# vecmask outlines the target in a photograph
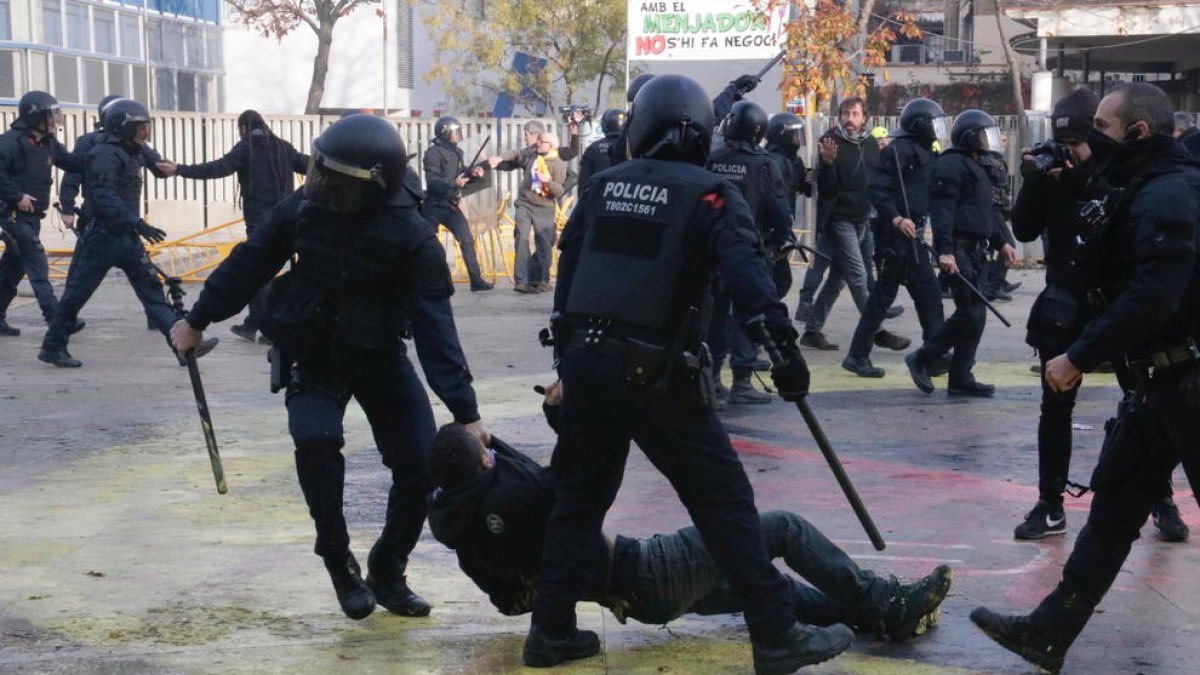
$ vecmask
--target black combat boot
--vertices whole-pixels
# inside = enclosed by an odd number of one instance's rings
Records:
[[[952,569],[945,565],[940,565],[929,575],[911,584],[898,586],[889,599],[887,605],[883,610],[879,628],[883,636],[890,641],[900,641],[924,634],[928,629],[937,625],[940,617],[940,605],[946,597],[953,579]]]
[[[374,593],[377,602],[390,612],[401,616],[418,617],[428,616],[431,611],[431,605],[425,599],[413,592],[407,584],[406,577],[397,564],[389,563],[380,552],[380,545],[378,541],[372,548],[368,558],[368,574],[366,583]]]
[[[1153,522],[1159,536],[1163,541],[1172,542],[1183,542],[1187,540],[1190,532],[1188,526],[1182,521],[1177,507],[1170,496],[1154,504],[1152,512]]]
[[[532,624],[523,648],[523,664],[529,667],[540,668],[551,667],[567,661],[591,657],[599,653],[600,645],[598,635],[592,631],[581,631],[577,629],[565,636],[553,636],[538,628],[537,624]]]
[[[889,331],[880,329],[875,335],[873,339],[875,345],[895,351],[903,351],[907,349],[911,346],[911,340],[893,333]]]
[[[64,348],[52,349],[42,348],[39,352],[38,359],[43,362],[48,363],[61,368],[76,368],[81,367],[82,363],[71,356],[65,347]]]
[[[869,358],[851,356],[847,356],[841,363],[841,367],[861,377],[868,378],[881,378],[886,374],[884,369],[873,365]]]
[[[1006,649],[1016,654],[1027,661],[1052,673],[1058,673],[1062,668],[1066,652],[1071,642],[1057,639],[1027,616],[1015,615],[1002,615],[981,606],[974,609],[970,615],[971,621],[990,638]]]
[[[839,345],[829,342],[825,335],[821,332],[817,331],[810,331],[806,330],[802,335],[800,339],[800,344],[809,347],[820,350],[830,351],[839,350]]]
[[[353,554],[347,552],[347,557],[343,560],[333,561],[326,560],[326,568],[330,575],[338,601],[344,613],[351,619],[360,620],[368,616],[373,612],[376,605],[376,599],[371,590],[361,577],[361,570]]]
[[[840,623],[825,628],[796,623],[778,639],[755,641],[752,646],[753,662],[756,675],[781,675],[793,672],[802,667],[823,662],[838,655],[850,647],[854,636],[853,630]]]
[[[925,359],[922,351],[919,349],[905,356],[905,362],[907,366],[914,384],[924,393],[929,394],[934,391],[934,385],[931,378],[928,365]]]
[[[990,384],[982,383],[972,378],[971,380],[964,382],[957,383],[951,382],[948,387],[948,394],[955,396],[986,397],[990,397],[994,396],[995,390],[995,386]]]

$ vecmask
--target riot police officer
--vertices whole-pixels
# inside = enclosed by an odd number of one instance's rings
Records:
[[[604,137],[590,144],[583,154],[580,164],[578,184],[581,192],[580,196],[582,200],[582,193],[592,175],[613,165],[612,156],[615,146],[622,137],[622,133],[626,120],[626,114],[624,110],[614,108],[605,111],[601,117],[600,126]]]
[[[421,532],[429,489],[423,453],[436,433],[430,402],[399,338],[412,334],[428,382],[454,416],[486,443],[488,436],[479,415],[469,370],[456,333],[449,300],[453,290],[443,248],[438,243],[435,226],[419,216],[415,197],[404,185],[407,155],[396,128],[385,120],[371,115],[354,115],[335,122],[314,141],[306,184],[279,204],[271,218],[213,272],[193,308],[172,330],[172,341],[181,354],[198,344],[206,326],[237,314],[257,290],[296,254],[299,260],[272,284],[261,327],[279,351],[280,374],[288,373],[286,401],[299,481],[317,530],[315,552],[323,558],[342,609],[349,618],[363,619],[379,604],[398,615],[425,616],[431,606],[407,586],[405,573],[408,557]],[[383,531],[371,550],[366,581],[352,552],[342,510],[344,472],[342,419],[350,398],[359,401],[392,479]]]
[[[862,377],[882,377],[886,372],[870,362],[870,354],[875,337],[902,284],[912,297],[925,340],[929,339],[945,320],[938,284],[933,272],[928,249],[924,245],[924,232],[930,204],[930,186],[935,157],[931,145],[939,138],[948,137],[946,117],[940,105],[926,98],[917,98],[908,102],[902,110],[899,130],[891,142],[881,150],[879,160],[869,177],[868,189],[871,202],[877,214],[874,227],[879,274],[855,331],[847,357],[842,361],[842,367]]]
[[[0,335],[17,336],[21,331],[7,324],[6,313],[17,292],[17,287],[22,277],[27,277],[45,320],[49,323],[58,305],[49,278],[48,262],[40,237],[41,222],[49,205],[52,166],[68,169],[75,168],[77,162],[56,138],[55,134],[63,117],[56,98],[45,92],[31,91],[22,96],[18,104],[18,115],[11,128],[0,136],[0,199],[3,203],[0,222],[6,246],[0,258]]]
[[[765,139],[767,152],[772,159],[776,161],[786,189],[789,216],[795,217],[798,195],[812,196],[812,187],[804,161],[800,154],[800,150],[804,143],[804,130],[803,121],[794,114],[785,112],[772,115],[768,120]],[[785,297],[792,284],[792,275],[788,254],[777,255],[773,267],[773,276],[781,299]]]
[[[563,234],[552,324],[560,360],[565,425],[552,460],[556,501],[547,525],[542,566],[523,658],[526,665],[544,667],[598,653],[598,635],[576,628],[574,604],[590,587],[608,582],[592,563],[605,559],[599,528],[619,488],[631,438],[667,476],[694,520],[717,564],[743,601],[757,673],[782,673],[834,657],[849,646],[853,631],[840,624],[824,629],[798,625],[789,608],[785,580],[767,558],[749,481],[710,405],[701,342],[703,327],[694,320],[718,269],[741,317],[759,316],[788,359],[772,373],[784,397],[797,401],[808,392],[808,375],[784,306],[778,302],[744,198],[723,181],[701,168],[708,155],[714,118],[711,102],[698,84],[683,76],[659,75],[644,86],[634,100],[626,130],[634,159],[592,178],[585,203],[575,210]]]
[[[494,285],[483,278],[475,250],[474,237],[470,226],[459,205],[460,199],[477,191],[485,185],[484,170],[481,166],[465,167],[463,150],[457,145],[462,139],[462,127],[457,117],[443,116],[436,121],[434,128],[434,138],[424,154],[423,165],[426,187],[426,198],[421,207],[422,215],[436,225],[440,224],[449,230],[458,242],[470,281],[470,289],[474,292],[489,291]]]
[[[1056,392],[1068,391],[1103,361],[1126,361],[1137,374],[1138,388],[1108,425],[1103,450],[1090,482],[1094,494],[1086,525],[1081,529],[1058,586],[1028,615],[1003,615],[979,606],[970,618],[990,637],[1033,664],[1057,673],[1068,650],[1116,578],[1156,500],[1164,496],[1163,488],[1175,463],[1181,460],[1193,488],[1200,487],[1200,304],[1200,266],[1197,254],[1200,223],[1200,169],[1172,139],[1173,113],[1168,96],[1149,83],[1123,83],[1100,101],[1086,140],[1099,170],[1117,190],[1107,202],[1096,232],[1102,257],[1098,282],[1088,291],[1101,310],[1065,352],[1046,362],[1046,383]]]
[[[994,386],[976,381],[971,371],[986,321],[986,307],[962,279],[978,288],[987,260],[988,245],[995,247],[1010,265],[1016,260],[1015,251],[998,230],[994,210],[992,183],[979,161],[983,154],[1001,148],[998,125],[990,115],[980,110],[967,110],[956,116],[951,132],[952,147],[940,155],[934,165],[930,193],[930,215],[939,267],[952,277],[955,311],[945,323],[924,341],[923,346],[906,356],[905,360],[916,387],[927,393],[934,390],[930,371],[932,364],[952,349],[948,388],[950,395],[988,397],[994,395]]]
[[[148,315],[165,336],[177,317],[164,298],[161,281],[150,271],[146,251],[139,238],[155,243],[165,240],[166,233],[143,220],[139,213],[144,155],[142,147],[150,137],[150,114],[144,106],[130,99],[120,99],[107,105],[103,119],[105,130],[87,156],[83,184],[86,217],[90,221],[84,233],[77,256],[73,258],[63,296],[43,340],[37,359],[55,366],[73,368],[82,365],[66,349],[79,312],[111,268],[116,267],[124,272]],[[200,357],[216,345],[216,338],[205,343],[196,353]]]
[[[787,200],[787,188],[777,163],[760,145],[766,133],[768,118],[764,110],[752,101],[740,100],[734,103],[720,127],[725,146],[715,150],[708,157],[706,168],[735,187],[746,201],[767,254],[769,268],[775,259],[784,257],[781,251],[794,241],[791,217]],[[709,342],[713,350],[714,374],[718,374],[728,350],[733,378],[732,385],[728,392],[728,402],[734,404],[762,404],[771,402],[770,395],[754,389],[751,382],[757,348],[745,334],[733,313],[729,298],[722,288],[722,281],[718,279],[718,290],[714,304],[714,318],[710,327]],[[776,298],[783,297],[777,284]]]

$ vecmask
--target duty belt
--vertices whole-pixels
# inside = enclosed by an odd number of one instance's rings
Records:
[[[1152,369],[1156,371],[1164,370],[1183,365],[1200,362],[1200,350],[1192,338],[1187,338],[1186,340],[1151,354],[1145,357],[1130,361],[1131,366],[1138,369]]]

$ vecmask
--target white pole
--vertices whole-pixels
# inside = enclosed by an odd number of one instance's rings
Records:
[[[147,99],[146,104],[149,109],[155,109],[155,96],[151,74],[151,70],[149,52],[149,33],[148,10],[148,0],[142,0],[142,16],[143,28],[142,35],[143,39],[142,42],[147,91]]]
[[[389,102],[388,98],[389,84],[389,63],[388,46],[389,42],[388,21],[388,16],[387,9],[389,0],[381,0],[383,27],[383,66],[382,70],[383,80],[382,105],[383,115],[387,117]]]

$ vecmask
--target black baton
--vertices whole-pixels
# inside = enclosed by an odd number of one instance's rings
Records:
[[[979,300],[1007,327],[1012,325],[984,295],[976,286],[969,281],[960,273],[950,274],[951,278],[956,279],[960,282]],[[935,261],[938,256],[934,250],[926,244],[923,245],[934,255]]]

